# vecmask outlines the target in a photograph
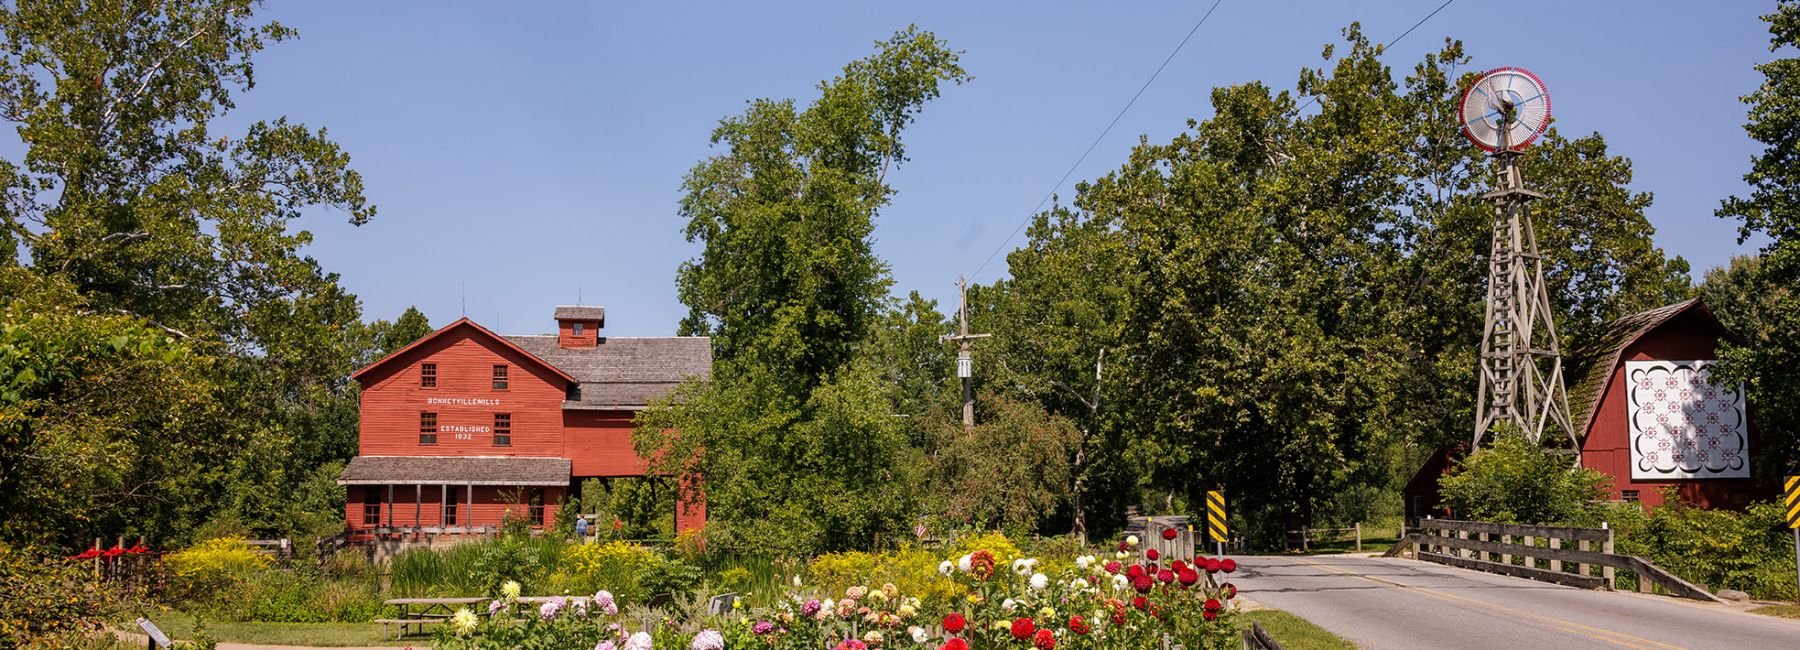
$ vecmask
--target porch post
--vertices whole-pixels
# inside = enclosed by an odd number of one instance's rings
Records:
[[[447,532],[448,522],[447,523],[448,501],[447,497],[448,491],[447,484],[440,484],[440,515],[438,524],[441,531]]]
[[[415,535],[422,533],[421,529],[422,493],[422,484],[415,484]]]
[[[387,484],[387,502],[386,512],[388,521],[387,526],[391,530],[394,526],[394,484]]]
[[[468,507],[467,505],[468,516],[459,518],[467,522],[464,527],[471,530],[475,521],[475,504],[472,481],[466,485],[468,497]]]

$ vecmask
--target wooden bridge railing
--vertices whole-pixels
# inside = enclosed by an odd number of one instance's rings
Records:
[[[1635,575],[1639,592],[1651,593],[1654,584],[1674,596],[1717,602],[1723,602],[1703,588],[1687,582],[1640,557],[1614,554],[1613,530],[1602,528],[1582,528],[1428,519],[1420,522],[1419,529],[1404,536],[1386,555],[1392,557],[1409,549],[1414,559],[1590,589],[1614,590],[1616,570],[1623,569]]]

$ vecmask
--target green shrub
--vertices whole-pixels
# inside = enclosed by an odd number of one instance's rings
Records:
[[[1491,446],[1463,458],[1440,482],[1442,501],[1459,519],[1524,524],[1579,523],[1595,519],[1606,494],[1609,477],[1588,468],[1569,469],[1569,457],[1550,454],[1515,431],[1497,426]]]
[[[602,544],[587,544],[570,547],[562,553],[558,567],[549,579],[550,590],[557,593],[589,594],[602,589],[610,591],[622,602],[633,603],[643,602],[646,595],[640,587],[638,576],[641,570],[656,561],[655,551],[627,542],[615,541]]]
[[[1672,490],[1665,493],[1665,505],[1639,517],[1621,516],[1615,531],[1615,550],[1624,554],[1644,556],[1662,568],[1695,583],[1703,584],[1713,590],[1736,589],[1760,599],[1794,601],[1800,594],[1796,579],[1792,531],[1786,527],[1780,504],[1772,502],[1754,503],[1744,512],[1696,508],[1685,505]]]
[[[234,588],[266,571],[272,563],[272,559],[248,546],[243,537],[227,536],[207,540],[187,549],[167,555],[163,560],[172,573],[178,592],[187,597],[206,599],[209,594]]]
[[[23,551],[0,542],[0,649],[41,643],[49,647],[63,647],[63,641],[80,642],[85,633],[113,613],[110,609],[124,604],[122,598],[105,584],[93,578],[88,563],[70,561],[43,553]]]
[[[691,591],[700,584],[702,573],[701,569],[676,558],[672,558],[657,554],[654,560],[640,570],[637,577],[640,588],[646,593],[652,596],[663,593],[684,594]]]

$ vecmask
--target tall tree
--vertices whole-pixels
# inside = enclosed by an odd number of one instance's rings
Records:
[[[846,65],[840,75],[819,85],[819,98],[801,110],[793,100],[756,99],[743,114],[723,120],[711,140],[724,151],[698,163],[688,176],[681,205],[688,239],[703,244],[703,252],[678,270],[679,296],[691,309],[680,331],[714,337],[715,367],[709,383],[688,385],[641,415],[633,442],[657,470],[704,478],[709,515],[760,548],[791,552],[868,543],[881,533],[902,528],[911,511],[908,446],[872,358],[872,335],[890,301],[888,268],[872,251],[873,220],[895,191],[885,182],[888,171],[906,160],[901,133],[943,84],[968,80],[955,52],[929,32],[910,27],[877,44],[875,54]],[[915,301],[908,319],[932,319],[930,311]]]
[[[1116,171],[1078,187],[1072,209],[1059,208],[1038,221],[1030,243],[1012,255],[1016,278],[995,285],[993,315],[1019,314],[984,327],[1005,333],[1006,364],[1039,388],[1045,408],[1077,419],[1089,392],[1056,387],[1092,386],[1097,346],[1106,346],[1098,437],[1134,479],[1124,497],[1155,509],[1183,509],[1200,490],[1223,485],[1254,523],[1251,534],[1279,532],[1284,516],[1307,519],[1346,485],[1384,485],[1441,442],[1468,439],[1491,209],[1478,195],[1489,185],[1490,162],[1461,140],[1450,117],[1468,58],[1453,41],[1398,80],[1381,59],[1381,50],[1351,25],[1342,57],[1327,47],[1328,68],[1301,72],[1298,96],[1253,83],[1214,90],[1212,116],[1165,144],[1143,143]],[[1555,306],[1567,338],[1579,341],[1603,321],[1686,295],[1686,264],[1653,247],[1643,210],[1651,197],[1629,192],[1630,162],[1609,154],[1598,135],[1570,140],[1552,132],[1527,155],[1528,181],[1550,196],[1535,206]]]
[[[355,298],[303,251],[313,236],[291,224],[319,207],[340,210],[358,225],[375,215],[348,157],[325,133],[281,118],[253,123],[239,133],[220,133],[215,124],[254,83],[253,55],[294,33],[278,23],[257,21],[252,0],[173,0],[165,2],[81,3],[26,0],[0,7],[5,52],[0,54],[0,118],[13,124],[24,146],[21,156],[0,160],[0,244],[22,254],[0,256],[0,264],[22,267],[47,286],[71,286],[65,306],[91,316],[137,319],[208,359],[219,399],[229,399],[234,409],[205,411],[181,426],[218,444],[190,467],[121,496],[121,510],[138,503],[169,514],[137,520],[157,534],[174,535],[212,508],[194,494],[225,489],[228,507],[267,528],[282,525],[283,492],[303,480],[314,464],[343,450],[317,444],[354,431],[354,393],[345,388],[351,360],[367,342]]]
[[[1725,199],[1717,215],[1740,220],[1740,242],[1758,233],[1769,238],[1757,267],[1747,274],[1752,293],[1779,296],[1758,329],[1768,336],[1744,346],[1726,348],[1726,374],[1746,384],[1758,410],[1760,430],[1768,437],[1764,477],[1800,470],[1800,400],[1800,292],[1793,289],[1800,285],[1800,58],[1789,56],[1756,66],[1766,79],[1759,89],[1742,99],[1750,108],[1747,132],[1766,147],[1744,178],[1751,187],[1750,196]],[[1764,16],[1771,34],[1771,52],[1800,46],[1800,2],[1782,0],[1774,13]]]

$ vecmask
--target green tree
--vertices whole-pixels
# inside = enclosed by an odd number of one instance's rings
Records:
[[[633,440],[639,452],[659,471],[703,478],[710,517],[761,549],[789,552],[867,544],[880,535],[904,526],[913,501],[910,487],[918,462],[907,462],[906,435],[890,407],[906,401],[883,389],[873,350],[891,285],[886,266],[871,250],[874,218],[895,192],[886,182],[887,171],[907,160],[900,134],[943,84],[968,80],[955,52],[929,32],[911,26],[878,45],[873,55],[846,65],[840,75],[819,85],[819,97],[803,109],[792,100],[754,99],[743,114],[722,120],[711,141],[723,151],[698,163],[686,178],[681,206],[688,239],[703,244],[702,253],[678,269],[678,293],[690,310],[680,332],[713,336],[715,363],[710,382],[690,384],[642,414]],[[928,307],[914,300],[896,320],[924,322],[935,318]],[[908,347],[897,340],[889,350]]]
[[[1074,203],[1039,218],[1028,244],[1008,258],[1017,265],[1014,279],[995,284],[984,327],[1019,341],[996,341],[1015,382],[1052,412],[1096,425],[1105,468],[1130,468],[1095,501],[1136,501],[1154,510],[1183,510],[1200,491],[1222,485],[1253,524],[1247,533],[1275,535],[1287,518],[1310,519],[1331,495],[1356,486],[1390,487],[1432,449],[1471,436],[1474,355],[1481,324],[1492,207],[1478,196],[1489,184],[1492,163],[1460,137],[1450,116],[1469,59],[1453,40],[1398,80],[1356,25],[1346,30],[1347,52],[1326,48],[1330,69],[1302,70],[1298,96],[1255,83],[1214,89],[1212,116],[1165,144],[1142,143],[1115,172],[1078,186]],[[1527,151],[1527,181],[1549,195],[1533,207],[1560,329],[1570,347],[1607,320],[1687,296],[1686,263],[1653,247],[1644,211],[1651,197],[1629,191],[1630,161],[1610,154],[1599,135],[1570,140],[1553,131]],[[1105,352],[1097,394],[1094,365]],[[1301,111],[1302,97],[1318,108]]]
[[[174,443],[201,437],[208,443],[170,456],[186,463],[145,478],[136,491],[116,495],[114,511],[138,513],[128,528],[167,540],[224,508],[272,533],[287,525],[284,494],[307,480],[314,466],[354,452],[355,393],[347,384],[352,361],[369,343],[356,300],[303,251],[313,236],[293,223],[319,208],[340,210],[356,225],[375,215],[347,155],[323,132],[281,118],[253,122],[239,133],[223,132],[216,124],[231,114],[237,95],[254,85],[253,55],[294,33],[278,23],[257,21],[252,0],[181,0],[153,3],[74,3],[31,0],[0,6],[0,30],[7,46],[0,56],[0,118],[12,123],[24,146],[21,154],[0,161],[0,246],[23,253],[0,262],[37,276],[44,286],[68,286],[58,304],[110,327],[133,322],[152,327],[205,362],[210,387],[182,397],[215,404],[135,431]],[[165,403],[151,384],[119,384],[115,400]],[[117,520],[83,524],[124,533],[126,524]]]
[[[1071,462],[1081,434],[1069,420],[1047,413],[1036,403],[1012,399],[989,391],[979,399],[980,417],[973,430],[965,431],[959,421],[941,416],[934,430],[943,441],[929,482],[945,516],[980,529],[998,528],[1017,535],[1036,533],[1041,522],[1070,502]]]
[[[1793,289],[1800,285],[1800,57],[1787,56],[1756,66],[1766,79],[1756,91],[1742,98],[1750,107],[1747,133],[1767,147],[1744,177],[1751,188],[1750,196],[1725,199],[1717,215],[1740,221],[1740,242],[1760,233],[1770,240],[1761,250],[1759,264],[1744,277],[1750,295],[1775,296],[1757,326],[1747,333],[1759,335],[1743,346],[1726,346],[1724,372],[1730,379],[1746,383],[1750,397],[1757,405],[1759,428],[1765,435],[1764,477],[1796,472],[1800,453],[1800,383],[1800,292]],[[1771,34],[1771,52],[1800,46],[1800,2],[1782,0],[1774,13],[1764,16]]]
[[[377,343],[383,355],[390,354],[435,331],[426,316],[414,306],[409,306],[396,321],[384,328],[379,328],[385,321],[378,322]]]
[[[1569,469],[1566,457],[1542,449],[1528,441],[1515,429],[1494,437],[1492,445],[1462,459],[1441,481],[1440,494],[1443,504],[1462,519],[1505,523],[1595,525],[1612,478],[1588,468]]]

